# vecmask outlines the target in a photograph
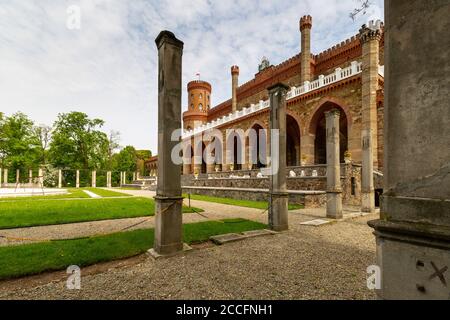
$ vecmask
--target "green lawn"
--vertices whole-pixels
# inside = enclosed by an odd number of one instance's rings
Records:
[[[86,193],[82,191],[84,189],[81,189],[69,188],[67,194],[56,195],[50,196],[45,196],[39,195],[28,197],[18,197],[4,198],[0,198],[0,206],[2,201],[3,202],[8,201],[6,202],[15,201],[22,201],[39,200],[48,199],[52,200],[57,199],[64,199],[85,198],[91,198]]]
[[[22,201],[6,202],[0,203],[0,229],[7,229],[23,227],[64,224],[71,223],[126,218],[141,217],[154,215],[155,209],[154,199],[138,197],[122,198],[108,199],[109,198],[96,199],[54,200],[44,201]],[[201,213],[202,209],[184,207],[183,212],[187,213],[196,211]]]
[[[20,197],[0,198],[0,203],[6,201],[21,201],[38,200],[51,199],[49,200],[60,199],[66,199],[87,198],[91,197],[82,190],[87,190],[92,192],[102,197],[129,197],[130,195],[124,193],[108,190],[97,188],[67,188],[68,192],[67,194],[56,195],[50,196],[40,196],[38,192],[36,196],[26,197]]]
[[[196,200],[208,202],[213,202],[227,205],[231,205],[259,209],[264,210],[268,208],[268,202],[262,201],[241,200],[226,198],[216,197],[201,195],[195,195],[191,194],[191,199]],[[289,210],[296,210],[305,208],[301,205],[289,204]],[[182,195],[187,199],[189,195],[185,194],[186,195]]]
[[[47,271],[63,270],[72,264],[81,267],[102,262],[131,257],[145,252],[153,246],[154,234],[154,229],[147,229],[113,234],[102,236],[71,240],[56,241],[41,243],[0,248],[0,279],[12,278],[41,273]],[[204,222],[184,225],[184,241],[191,244],[208,240],[210,236],[235,232],[241,232],[267,228],[264,224],[241,219]]]

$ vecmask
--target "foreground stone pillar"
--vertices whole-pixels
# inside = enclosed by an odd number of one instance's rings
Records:
[[[61,189],[62,187],[62,170],[58,170],[58,188]]]
[[[182,69],[183,42],[177,39],[174,34],[168,31],[162,31],[155,40],[158,49],[159,67],[159,81],[158,90],[159,94],[158,109],[158,173],[156,197],[155,235],[154,248],[150,250],[150,254],[154,257],[173,255],[183,250],[182,227],[182,206],[183,200],[181,186],[181,167],[173,162],[171,158],[172,151],[180,141],[171,141],[172,132],[181,128]]]
[[[279,134],[278,139],[271,140],[271,167],[269,205],[269,227],[275,231],[284,231],[288,229],[288,197],[286,181],[286,100],[286,93],[289,88],[283,84],[280,83],[268,88],[270,98],[270,126],[271,130],[279,130]]]
[[[76,188],[80,188],[80,171],[78,170],[76,170]]]
[[[338,219],[343,218],[342,205],[342,190],[341,185],[340,162],[339,123],[340,114],[338,110],[334,109],[325,113],[326,119],[326,143],[327,165],[327,218]]]
[[[96,170],[92,171],[91,186],[94,188],[96,188],[96,171],[94,171]]]
[[[30,169],[29,172],[29,184],[31,185],[33,182],[33,170]],[[1,181],[1,177],[0,179]]]
[[[377,241],[377,262],[381,270],[381,289],[377,292],[382,299],[449,299],[450,295],[450,135],[450,111],[448,100],[450,66],[447,53],[450,36],[448,32],[436,32],[448,29],[449,1],[396,0],[385,2],[386,20],[385,46],[386,62],[385,74],[387,87],[385,93],[385,192],[382,199],[381,219],[369,223],[375,230]],[[436,34],[440,36],[423,36]]]
[[[20,182],[20,169],[16,169],[16,184],[19,184]]]

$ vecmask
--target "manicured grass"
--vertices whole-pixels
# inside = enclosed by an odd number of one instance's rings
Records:
[[[119,192],[104,189],[96,188],[86,188],[83,190],[87,190],[98,195],[102,197],[130,197],[131,195]]]
[[[5,229],[36,226],[64,224],[71,223],[126,218],[141,217],[154,215],[155,209],[154,199],[138,197],[122,198],[109,199],[107,198],[97,199],[54,200],[44,201],[26,201],[8,202],[0,203],[0,229]],[[201,209],[184,207],[183,212],[187,213],[197,211],[202,211]]]
[[[131,257],[145,252],[153,246],[154,234],[154,229],[148,229],[80,239],[47,242],[41,243],[0,248],[0,279],[12,278],[41,273],[47,271],[62,270],[73,264],[81,267],[102,262]],[[184,225],[184,242],[189,243],[194,243],[206,241],[212,236],[234,232],[241,232],[267,228],[264,224],[241,219],[212,221]]]
[[[69,188],[67,194],[55,195],[51,195],[47,196],[39,195],[27,197],[18,197],[0,198],[0,207],[2,202],[8,201],[6,202],[15,201],[21,201],[40,200],[44,200],[51,199],[49,200],[60,199],[65,199],[86,198],[91,198],[86,193],[82,191],[84,189],[81,189]]]
[[[268,203],[264,201],[239,200],[235,199],[216,197],[201,195],[191,195],[191,200],[197,200],[201,201],[218,203],[227,205],[231,205],[259,209],[264,210],[268,208]],[[301,205],[289,204],[288,210],[296,210],[305,208]],[[187,194],[183,197],[188,198]]]

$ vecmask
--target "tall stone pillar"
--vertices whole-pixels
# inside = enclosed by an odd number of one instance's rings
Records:
[[[8,184],[8,169],[4,169],[4,183],[6,187]]]
[[[127,182],[127,174],[125,170],[123,173],[122,171],[123,179],[123,184],[125,185]]]
[[[94,188],[96,188],[96,171],[94,171],[96,170],[92,171],[91,186]]]
[[[341,185],[340,162],[339,123],[340,113],[337,108],[325,113],[326,119],[326,143],[327,165],[327,218],[340,219],[343,217],[342,206],[342,190]]]
[[[374,228],[377,241],[377,262],[381,270],[381,289],[377,292],[382,299],[439,299],[448,300],[450,296],[450,111],[448,103],[448,95],[450,67],[448,60],[448,46],[450,34],[443,31],[449,28],[448,16],[450,1],[395,0],[385,2],[386,31],[385,36],[385,84],[385,159],[384,194],[382,199],[381,218],[368,224]]]
[[[133,172],[133,181],[136,181],[136,172]]]
[[[182,207],[183,201],[181,185],[181,167],[173,162],[171,158],[172,151],[179,142],[170,140],[172,133],[181,128],[182,69],[183,42],[177,39],[174,34],[168,31],[162,31],[155,40],[158,49],[159,67],[159,85],[158,91],[159,95],[158,112],[158,175],[156,197],[155,235],[154,248],[150,250],[150,254],[154,257],[172,255],[183,251],[182,222]]]
[[[307,81],[312,81],[311,70],[311,39],[312,17],[308,15],[304,16],[300,19],[301,43],[301,84]]]
[[[362,48],[362,63],[363,67],[362,78],[362,168],[362,212],[374,212],[375,208],[373,182],[373,166],[378,167],[377,136],[377,102],[378,79],[379,57],[379,42],[382,36],[381,21],[372,21],[367,25],[363,25],[359,35]]]
[[[29,172],[29,184],[31,185],[33,182],[33,170],[30,169]]]
[[[237,93],[238,83],[239,71],[239,67],[237,66],[233,66],[231,67],[232,83],[232,111],[233,113],[237,111]]]
[[[62,187],[62,170],[58,170],[58,188],[61,189]]]
[[[268,88],[270,103],[270,126],[271,130],[279,130],[279,135],[277,139],[272,138],[270,146],[271,164],[269,206],[269,227],[275,231],[284,231],[288,229],[288,195],[286,181],[286,95],[288,87],[283,84],[279,83]]]
[[[20,169],[16,169],[16,184],[19,184],[20,182]]]
[[[76,188],[80,188],[80,171],[78,170],[76,170]]]

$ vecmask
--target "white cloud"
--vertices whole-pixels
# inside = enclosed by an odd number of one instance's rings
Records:
[[[300,15],[311,14],[314,20],[312,49],[317,53],[357,33],[360,26],[369,18],[381,18],[383,13],[382,0],[372,0],[373,6],[366,15],[353,22],[348,15],[353,8],[358,5],[358,1],[318,0],[299,1],[249,0],[224,1],[202,0],[167,0],[163,1],[149,0],[124,1],[120,0],[30,0],[12,1],[0,0],[0,111],[10,114],[20,110],[28,114],[38,123],[51,124],[56,118],[57,113],[75,110],[106,120],[105,130],[115,129],[121,132],[123,145],[131,144],[141,148],[151,148],[154,152],[157,147],[157,54],[154,40],[161,29],[170,29],[185,43],[183,62],[183,85],[193,78],[197,71],[201,72],[202,78],[213,84],[213,106],[230,97],[230,65],[238,64],[241,70],[240,83],[250,80],[256,72],[260,58],[265,54],[275,65],[298,53],[300,49],[298,23]],[[70,5],[80,5],[82,12],[82,30],[70,30],[66,29],[67,9]]]

